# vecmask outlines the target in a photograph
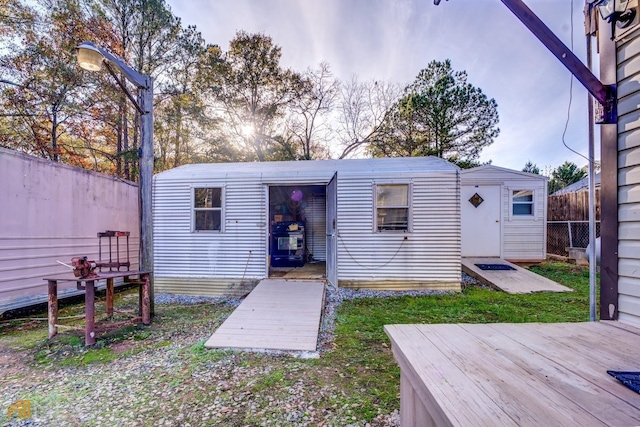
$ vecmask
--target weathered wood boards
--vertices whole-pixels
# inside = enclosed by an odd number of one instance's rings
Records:
[[[490,286],[511,294],[523,294],[537,292],[571,292],[571,289],[534,273],[515,264],[506,261],[500,258],[465,258],[462,258],[462,268],[464,272]],[[516,270],[500,271],[482,270],[474,264],[507,264]]]
[[[324,302],[324,281],[290,281],[278,279],[267,279],[260,282],[241,304],[215,332],[204,345],[208,348],[233,348],[311,351],[316,350],[320,319]]]
[[[403,427],[438,425],[450,426],[487,425],[515,426],[564,425],[638,425],[640,421],[640,395],[626,388],[606,373],[607,369],[626,370],[638,369],[637,353],[640,348],[640,330],[607,322],[593,323],[528,324],[387,325],[384,329],[391,339],[394,355],[401,368],[401,422]]]

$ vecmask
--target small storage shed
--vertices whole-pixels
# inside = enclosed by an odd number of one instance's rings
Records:
[[[432,157],[244,163],[192,164],[157,174],[154,178],[154,275],[156,291],[214,296],[246,294],[261,279],[283,275],[282,269],[319,268],[331,283],[344,287],[390,289],[460,289],[460,181],[459,168],[441,159]]]
[[[499,257],[514,262],[537,262],[546,259],[547,178],[543,176],[489,165],[485,165],[475,168],[461,171],[462,257]]]

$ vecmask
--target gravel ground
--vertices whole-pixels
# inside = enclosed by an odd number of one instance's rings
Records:
[[[289,356],[310,356],[292,353],[251,354],[242,352],[226,352],[208,353],[201,359],[193,359],[198,355],[193,345],[206,339],[225,318],[214,318],[210,321],[176,332],[154,345],[104,364],[96,363],[83,366],[35,365],[21,353],[0,346],[0,402],[4,413],[0,413],[0,421],[11,427],[76,426],[235,426],[279,426],[394,427],[399,425],[399,412],[381,413],[368,422],[356,418],[350,405],[337,404],[328,406],[326,402],[342,402],[346,397],[341,387],[332,386],[331,381],[319,382],[317,378],[333,378],[334,372],[318,372],[319,368]],[[325,310],[320,332],[318,357],[332,344],[336,308],[344,301],[359,298],[381,298],[403,294],[412,295],[433,294],[435,291],[386,292],[328,287]],[[155,300],[157,305],[172,304],[182,305],[222,303],[230,306],[228,313],[241,302],[237,299],[196,297],[181,295],[157,294]],[[5,417],[8,406],[18,399],[29,399],[33,402],[32,419],[8,422]],[[463,275],[465,285],[474,281],[470,277]],[[279,379],[277,388],[268,381],[273,378]],[[167,382],[166,376],[176,379]]]

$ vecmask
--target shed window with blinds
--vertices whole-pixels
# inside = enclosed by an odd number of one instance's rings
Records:
[[[204,188],[193,188],[193,229],[195,232],[206,231],[222,231],[222,205],[223,199],[222,194],[223,192],[221,187],[208,187]]]
[[[512,195],[512,212],[513,216],[534,216],[534,190],[513,190]]]
[[[379,184],[375,186],[375,230],[379,232],[388,231],[409,231],[410,205],[410,184]]]

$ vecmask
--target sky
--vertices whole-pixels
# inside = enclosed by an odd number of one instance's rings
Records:
[[[225,51],[238,30],[267,34],[282,49],[281,65],[300,71],[316,67],[322,61],[328,62],[335,76],[346,82],[355,74],[361,80],[386,80],[405,86],[431,61],[451,59],[454,70],[468,72],[468,81],[498,103],[500,134],[491,145],[483,150],[480,159],[482,163],[491,160],[493,165],[521,170],[529,159],[543,170],[547,167],[555,168],[567,160],[584,167],[588,161],[565,148],[562,141],[568,114],[569,118],[565,139],[567,145],[584,155],[588,153],[587,92],[574,78],[571,92],[571,74],[523,24],[498,0],[444,0],[437,6],[429,0],[167,0],[174,14],[182,19],[183,25],[197,25],[207,43],[217,44]],[[524,0],[527,5],[567,46],[572,47],[571,29],[573,21],[573,51],[580,60],[586,61],[586,40],[584,35],[583,0]]]

